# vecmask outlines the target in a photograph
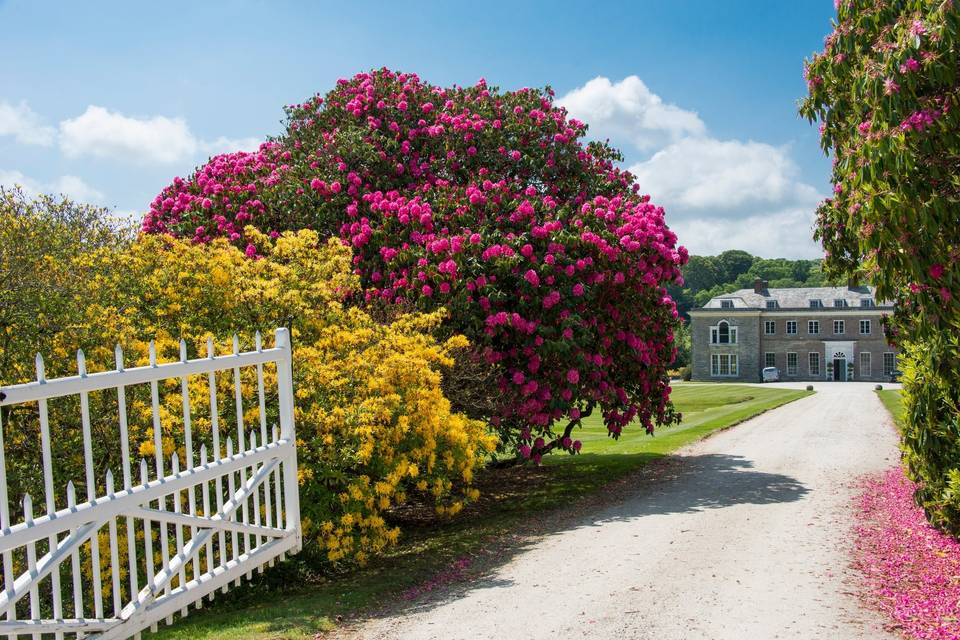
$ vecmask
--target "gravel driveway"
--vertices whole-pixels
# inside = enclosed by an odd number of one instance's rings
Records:
[[[897,461],[896,439],[888,416],[868,383],[816,383],[818,393],[785,406],[682,450],[661,478],[643,484],[618,503],[545,537],[490,575],[447,596],[358,626],[350,635],[361,638],[433,639],[622,638],[658,639],[893,638],[883,630],[876,615],[858,605],[855,582],[848,568],[851,480],[862,474],[887,468]]]

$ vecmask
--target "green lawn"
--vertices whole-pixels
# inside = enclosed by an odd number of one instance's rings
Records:
[[[876,391],[878,396],[897,424],[901,424],[903,410],[902,395],[899,389]]]
[[[540,467],[526,466],[487,472],[479,480],[482,498],[453,520],[441,521],[416,513],[400,514],[405,537],[398,547],[365,568],[334,576],[317,576],[308,580],[290,570],[286,580],[271,579],[270,584],[310,582],[297,589],[272,587],[272,592],[245,586],[208,612],[196,613],[158,635],[163,639],[307,640],[319,631],[335,628],[339,619],[398,600],[415,598],[417,594],[447,582],[460,580],[509,559],[510,554],[523,548],[516,540],[524,533],[536,533],[538,524],[550,509],[573,504],[588,508],[602,498],[601,488],[695,440],[813,392],[749,386],[685,383],[675,385],[673,399],[685,418],[680,425],[659,431],[653,438],[629,427],[618,442],[607,437],[599,417],[591,416],[575,436],[584,442],[581,456],[553,455]]]

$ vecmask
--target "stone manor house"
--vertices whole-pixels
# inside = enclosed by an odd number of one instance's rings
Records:
[[[725,381],[758,382],[763,368],[773,366],[779,368],[781,380],[887,381],[897,366],[897,351],[886,343],[880,318],[893,312],[892,303],[875,300],[873,287],[768,288],[766,281],[756,280],[753,289],[743,289],[712,298],[704,307],[690,311],[691,320],[692,380]]]

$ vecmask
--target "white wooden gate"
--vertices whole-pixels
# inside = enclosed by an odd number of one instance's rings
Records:
[[[12,523],[8,487],[3,427],[0,421],[0,548],[4,585],[0,597],[0,636],[128,638],[166,618],[168,625],[176,612],[186,616],[190,605],[200,608],[204,600],[281,556],[299,551],[301,542],[289,331],[277,329],[275,347],[264,349],[257,333],[254,351],[241,352],[235,335],[232,354],[215,356],[212,340],[207,342],[207,357],[188,361],[185,343],[181,342],[179,362],[158,364],[154,344],[150,343],[150,365],[125,370],[119,345],[116,351],[116,370],[87,375],[83,353],[78,351],[78,376],[46,380],[42,357],[37,356],[37,382],[0,388],[0,420],[3,407],[25,409],[38,422],[45,503],[38,514],[30,494],[22,497],[22,517]],[[58,460],[52,455],[49,399],[79,396],[79,426],[82,430],[84,478],[76,480],[87,492],[79,499],[72,479],[63,490],[54,488]],[[114,462],[123,482],[118,487],[109,465],[95,459],[89,394],[106,391],[116,398],[119,455]],[[138,385],[149,385],[154,460],[132,462],[127,396]],[[170,454],[164,455],[165,446],[159,384],[175,387],[178,379],[182,396],[182,429]],[[237,440],[220,433],[217,381],[228,382],[232,370],[236,412]],[[210,388],[203,434],[191,426],[190,376],[199,376]],[[249,431],[245,426],[240,373],[255,381],[259,419]],[[276,388],[265,384],[265,366],[271,374],[275,365]],[[95,469],[108,470],[98,479]],[[268,429],[268,414],[276,419]]]

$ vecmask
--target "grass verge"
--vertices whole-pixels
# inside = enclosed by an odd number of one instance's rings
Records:
[[[653,438],[636,429],[626,429],[618,442],[608,438],[599,416],[591,416],[575,436],[583,441],[583,455],[551,455],[541,467],[525,466],[488,472],[478,479],[482,497],[453,520],[438,520],[424,510],[397,513],[404,533],[402,544],[364,567],[340,575],[304,577],[291,571],[291,579],[302,586],[277,588],[276,574],[284,568],[274,569],[274,579],[241,588],[207,611],[197,613],[154,636],[164,639],[233,640],[305,640],[338,626],[340,620],[399,601],[414,600],[444,584],[470,577],[479,568],[505,561],[508,557],[498,550],[522,528],[527,531],[555,509],[576,503],[591,506],[602,488],[698,439],[812,393],[807,391],[731,384],[676,384],[672,398],[684,417],[682,424],[659,431]]]
[[[901,427],[903,416],[902,392],[898,389],[889,389],[887,390],[881,390],[876,392],[881,401],[890,414],[896,424]]]

